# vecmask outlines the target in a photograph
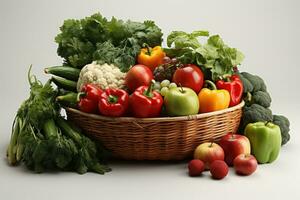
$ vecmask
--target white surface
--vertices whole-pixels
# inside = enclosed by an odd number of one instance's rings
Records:
[[[0,1],[0,52],[1,58],[0,89],[1,93],[0,104],[1,108],[0,157],[0,199],[21,199],[25,200],[46,199],[142,199],[201,199],[205,198],[214,199],[283,199],[289,197],[293,199],[299,199],[300,167],[299,147],[300,143],[299,107],[299,77],[300,16],[299,12],[300,4],[298,0],[266,1],[241,1],[237,0],[217,1],[173,1],[169,0],[161,1],[71,1],[25,1]],[[291,140],[282,150],[279,159],[274,163],[267,165],[260,165],[257,172],[253,176],[245,177],[236,176],[231,170],[228,177],[221,181],[210,180],[209,172],[202,177],[190,178],[186,175],[186,163],[128,162],[111,162],[113,171],[103,176],[92,173],[81,175],[74,173],[54,173],[34,174],[21,167],[10,167],[6,164],[5,155],[6,146],[9,140],[11,126],[14,115],[20,104],[28,95],[28,86],[26,78],[26,73],[29,65],[33,63],[33,71],[43,80],[48,79],[42,72],[44,67],[60,64],[61,60],[56,54],[56,45],[53,41],[59,27],[65,18],[79,18],[90,15],[99,10],[106,17],[115,16],[119,18],[136,20],[153,19],[163,30],[166,35],[171,30],[182,30],[189,31],[199,29],[206,29],[219,34],[230,45],[238,48],[243,51],[247,58],[240,69],[261,75],[266,81],[273,98],[272,108],[275,113],[280,113],[288,116],[291,122]]]

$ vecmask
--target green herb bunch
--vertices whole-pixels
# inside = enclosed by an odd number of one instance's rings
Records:
[[[93,15],[80,20],[71,19],[65,20],[63,25],[60,28],[61,32],[56,36],[55,40],[58,45],[58,50],[57,48],[58,55],[64,58],[65,64],[73,67],[80,68],[93,61],[97,60],[101,63],[115,64],[117,66],[124,72],[128,71],[129,67],[135,64],[135,59],[144,43],[145,43],[152,47],[157,45],[161,45],[163,35],[160,28],[152,21],[144,21],[143,23],[130,21],[122,21],[113,17],[110,21],[104,17],[99,13]]]
[[[37,172],[42,172],[50,170],[60,170],[75,171],[81,174],[89,171],[93,171],[102,174],[110,170],[107,166],[100,163],[107,154],[105,149],[98,145],[83,134],[81,130],[63,118],[60,114],[60,107],[55,100],[58,92],[51,85],[51,80],[47,81],[44,85],[33,75],[31,75],[29,69],[28,76],[30,87],[30,95],[28,99],[24,101],[18,111],[13,123],[11,139],[7,151],[8,162],[12,165],[16,165],[23,162],[28,168]]]

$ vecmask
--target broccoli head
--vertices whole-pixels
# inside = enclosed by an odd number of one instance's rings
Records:
[[[270,96],[268,92],[259,91],[252,93],[252,94],[248,92],[246,98],[244,98],[245,101],[247,105],[256,104],[258,104],[266,108],[270,107],[271,103],[271,101],[272,101]]]
[[[243,92],[244,94],[249,92],[250,94],[253,90],[253,86],[249,80],[244,77],[241,73],[238,73],[239,76],[243,84]]]
[[[261,121],[273,121],[273,117],[272,112],[271,110],[262,106],[258,104],[253,104],[249,106],[245,106],[243,109],[243,112],[240,124],[239,132],[243,133],[245,128],[247,125],[247,124],[256,122]]]
[[[253,88],[252,92],[263,91],[267,91],[267,89],[263,79],[260,77],[256,75],[253,75],[247,72],[243,72],[240,74],[252,84]]]
[[[282,141],[281,145],[283,145],[287,143],[290,139],[290,135],[289,132],[290,128],[288,127],[290,127],[290,123],[288,119],[284,116],[280,115],[273,115],[273,123],[279,126],[281,131]]]

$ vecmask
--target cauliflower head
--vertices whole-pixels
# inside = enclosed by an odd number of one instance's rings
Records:
[[[116,66],[112,64],[99,64],[95,61],[83,67],[80,73],[79,78],[77,84],[77,90],[80,92],[84,84],[92,83],[98,86],[103,89],[112,88],[118,88],[122,89],[126,86],[124,84],[125,81],[125,77],[126,73],[121,72],[119,68]]]

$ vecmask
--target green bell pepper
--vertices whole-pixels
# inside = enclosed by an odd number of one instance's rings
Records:
[[[270,163],[274,161],[278,156],[280,151],[281,145],[281,134],[279,126],[276,125],[270,122],[257,122],[255,123],[250,123],[246,126],[245,131],[245,135],[249,140],[251,144],[251,152],[256,158],[259,163]]]

